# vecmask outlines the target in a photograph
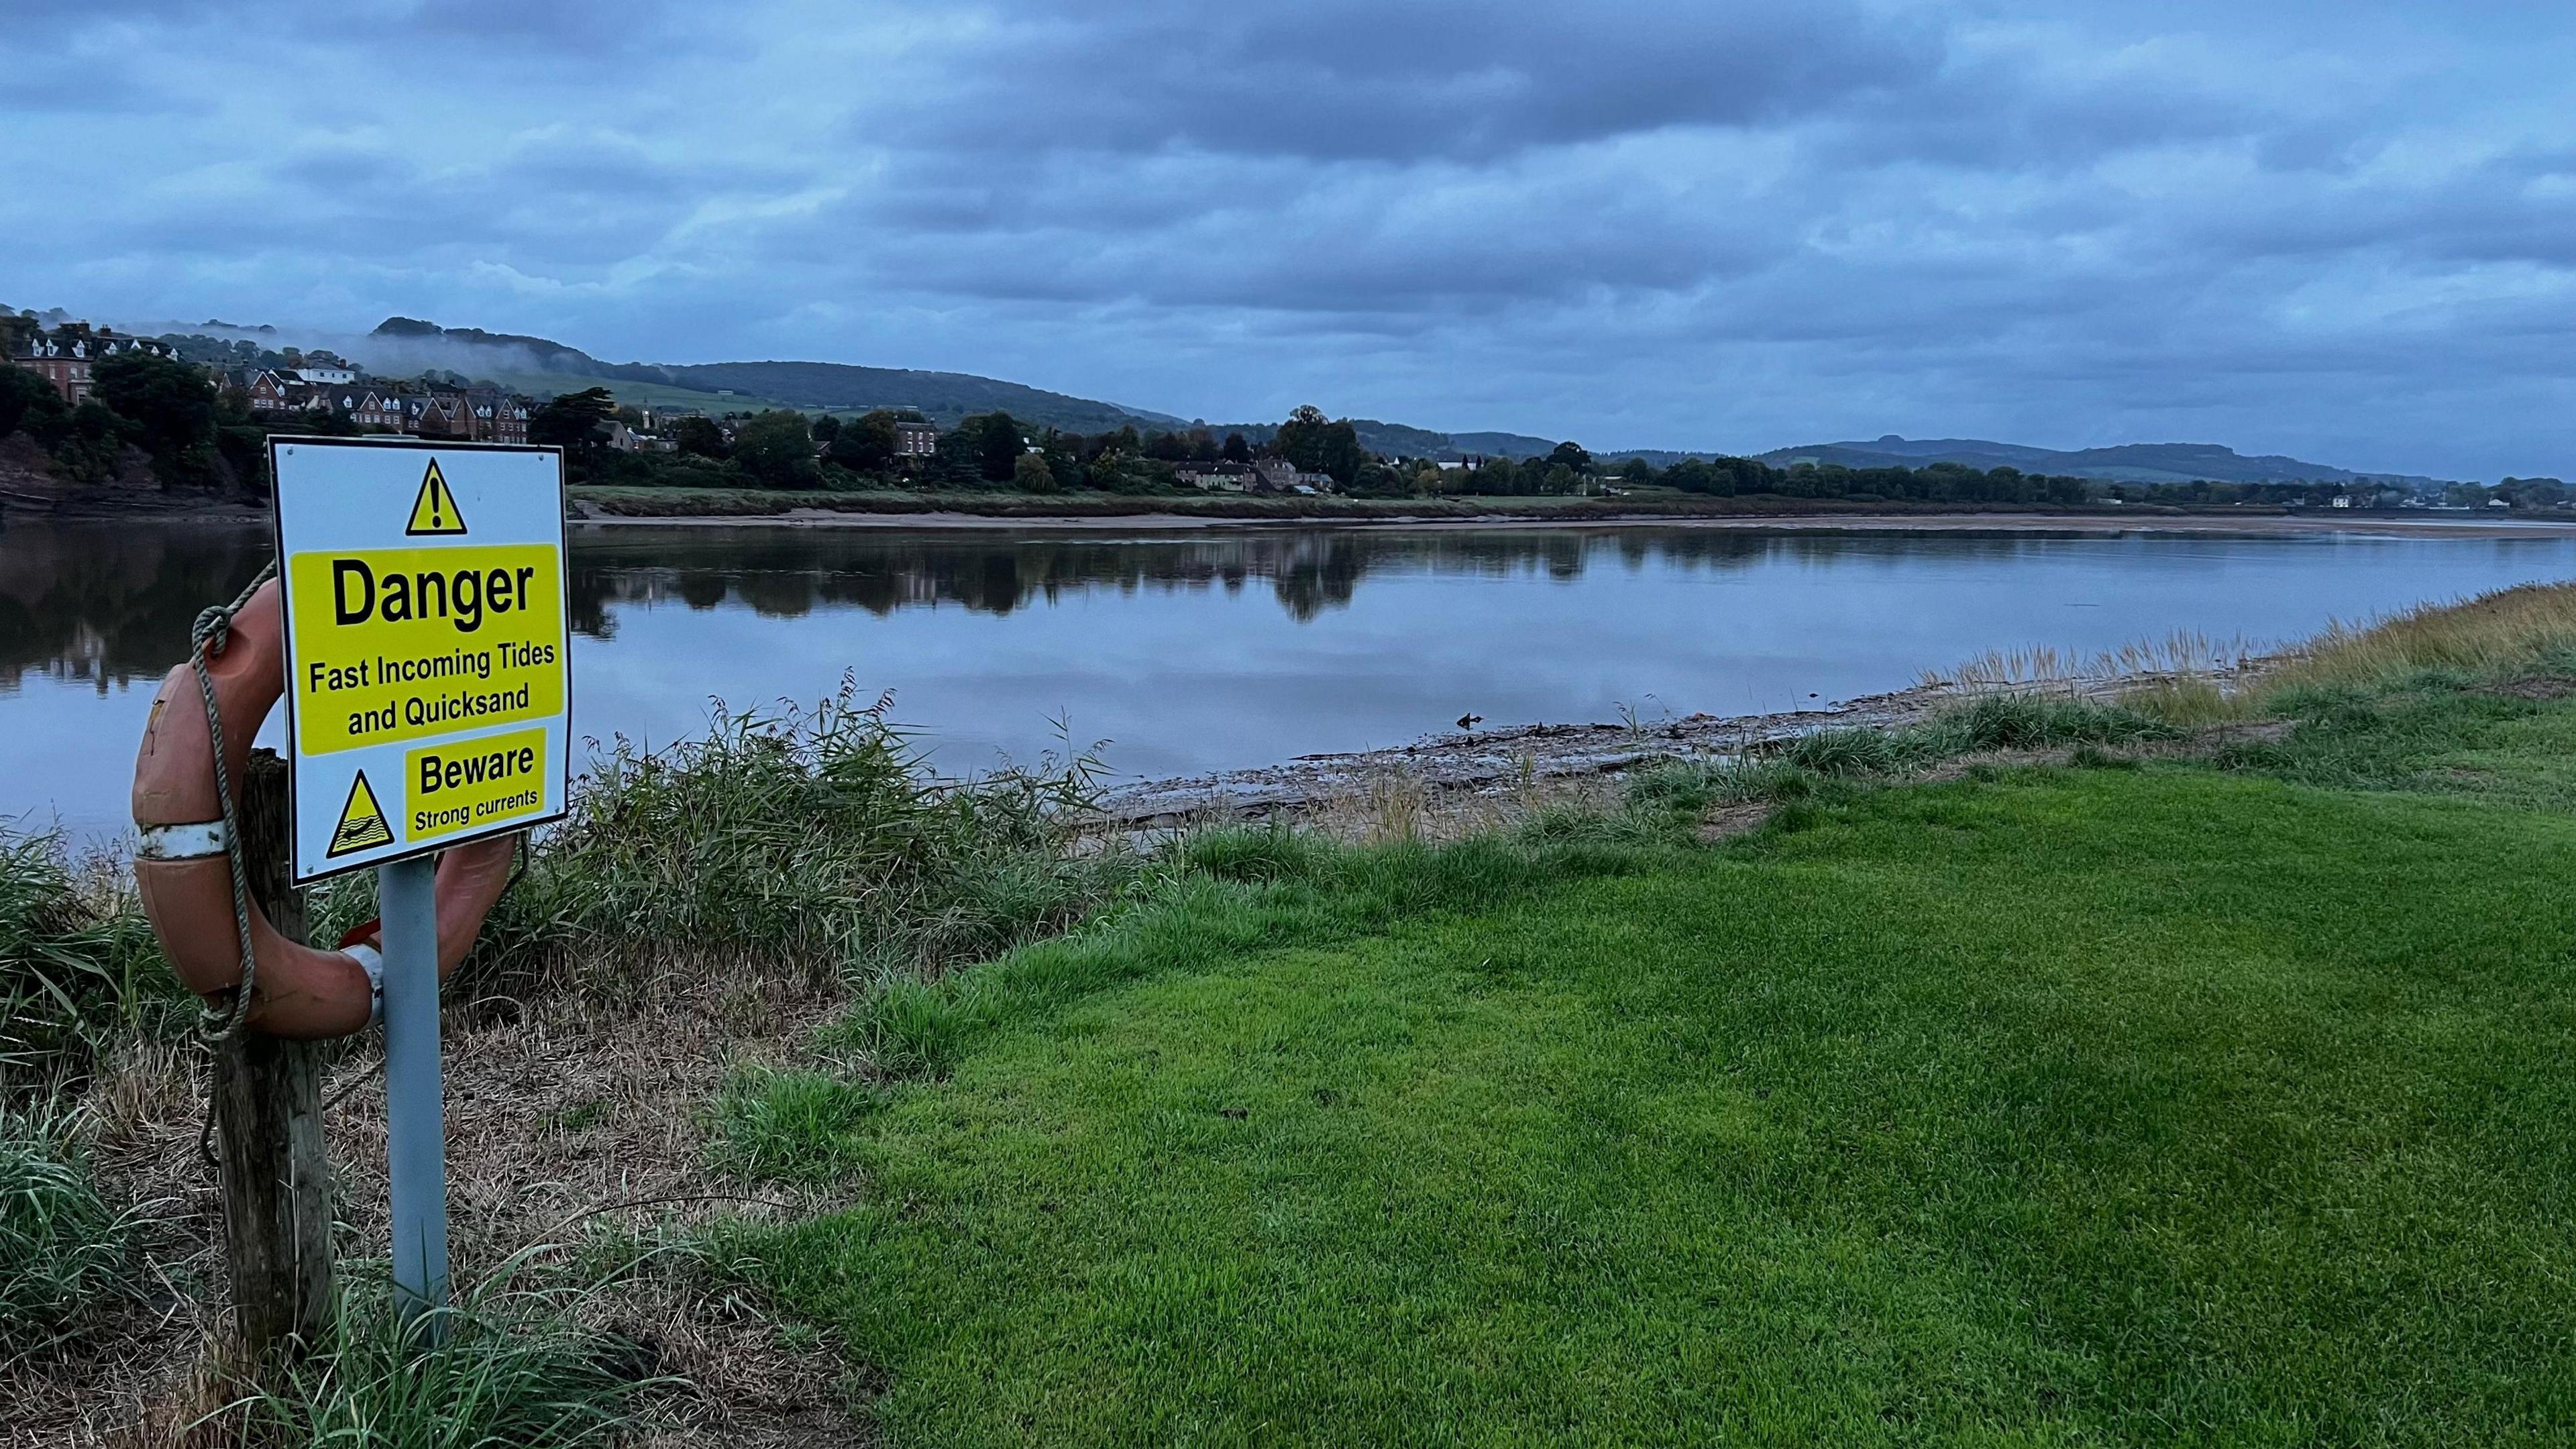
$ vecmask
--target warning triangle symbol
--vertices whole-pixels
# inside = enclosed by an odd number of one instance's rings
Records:
[[[464,535],[468,530],[436,460],[432,458],[422,481],[405,532],[407,536],[442,535]]]
[[[328,858],[396,843],[380,806],[362,771],[355,778],[326,852]]]

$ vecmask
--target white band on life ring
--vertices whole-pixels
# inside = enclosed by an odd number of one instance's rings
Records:
[[[227,848],[227,837],[224,822],[220,819],[207,822],[139,826],[138,859],[179,860],[224,854]]]
[[[357,961],[369,980],[371,992],[370,1027],[382,1021],[384,970],[382,954],[377,948],[360,943],[341,948],[343,953]]]

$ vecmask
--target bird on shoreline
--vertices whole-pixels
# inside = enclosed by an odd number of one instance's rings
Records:
[[[1483,722],[1484,716],[1469,713],[1460,715],[1457,721],[1458,728],[1471,731],[1477,725]]]

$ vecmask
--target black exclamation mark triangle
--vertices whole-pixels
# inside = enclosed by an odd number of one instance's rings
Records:
[[[432,458],[426,471],[405,531],[407,536],[442,535],[463,535],[468,530],[436,459]]]

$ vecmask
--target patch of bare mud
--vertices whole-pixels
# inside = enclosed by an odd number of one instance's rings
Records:
[[[1704,843],[1714,843],[1753,832],[1761,827],[1768,819],[1773,807],[1768,801],[1750,801],[1731,804],[1711,806],[1703,813],[1696,829],[1697,838]]]
[[[2535,702],[2555,701],[2576,692],[2576,681],[2548,676],[2525,676],[2490,685],[2478,692]]]
[[[1109,829],[1156,831],[1231,822],[1286,820],[1344,838],[1454,837],[1523,818],[1540,809],[1614,802],[1629,772],[1669,760],[1723,761],[1771,753],[1790,740],[1828,728],[1904,728],[1975,695],[1972,687],[1943,683],[1854,699],[1816,708],[1746,716],[1697,715],[1651,723],[1534,724],[1428,736],[1409,745],[1373,751],[1305,756],[1273,766],[1133,785],[1111,792],[1099,810],[1099,823]],[[2058,695],[2111,700],[2148,676],[2080,680],[2050,685]]]

